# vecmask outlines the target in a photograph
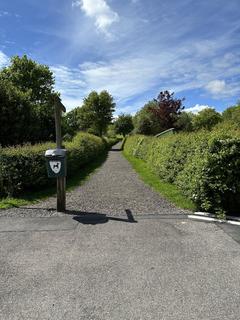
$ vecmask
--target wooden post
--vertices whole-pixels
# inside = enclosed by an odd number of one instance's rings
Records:
[[[56,147],[58,148],[62,148],[61,124],[61,117],[62,111],[66,113],[66,110],[61,101],[59,97],[56,97],[54,102],[55,108],[55,118],[56,138]],[[66,177],[57,177],[57,211],[60,212],[65,212],[66,208]]]

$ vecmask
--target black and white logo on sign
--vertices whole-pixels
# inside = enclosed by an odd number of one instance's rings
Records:
[[[61,169],[61,161],[50,161],[50,166],[52,170],[55,174],[59,173]]]

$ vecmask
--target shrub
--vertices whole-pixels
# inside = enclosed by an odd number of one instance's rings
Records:
[[[133,118],[134,128],[134,132],[138,134],[150,135],[154,135],[164,130],[162,127],[161,123],[159,122],[157,117],[150,111],[151,109],[156,107],[156,101],[152,100],[154,101],[150,101],[146,104],[145,104],[143,108],[139,110]]]
[[[48,179],[46,170],[46,166],[44,154],[47,149],[55,148],[55,143],[43,143],[45,144],[28,145],[5,148],[0,148],[0,196],[15,196],[27,190],[38,190],[44,187],[55,184],[55,179]],[[111,145],[118,141],[116,139],[106,140],[105,141],[100,138],[90,134],[84,133],[79,133],[73,138],[72,142],[66,142],[64,146],[67,150],[67,174],[71,177],[85,164],[94,159]]]
[[[235,138],[221,139],[221,137],[209,137],[207,148],[197,148],[193,156],[188,158],[182,171],[178,175],[176,179],[176,184],[183,189],[185,194],[189,197],[203,210],[219,213],[226,212],[237,212],[240,204],[240,138]]]
[[[163,180],[176,184],[182,191],[187,196],[196,203],[199,209],[212,212],[219,213],[227,212],[232,213],[236,212],[240,205],[240,131],[233,128],[232,130],[227,131],[223,124],[211,132],[207,131],[202,131],[190,134],[182,133],[163,138],[149,137],[138,135],[128,137],[124,147],[124,151],[147,162],[150,168]]]
[[[210,130],[217,124],[222,121],[222,115],[212,108],[206,108],[201,111],[196,115],[193,118],[192,125],[193,123],[193,128],[194,130],[205,129]]]

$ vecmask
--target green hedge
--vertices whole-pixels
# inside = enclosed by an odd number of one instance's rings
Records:
[[[48,179],[46,170],[46,166],[44,154],[47,149],[55,148],[55,143],[43,143],[45,144],[29,145],[5,148],[0,149],[0,197],[11,196],[15,196],[25,191],[39,190],[47,186],[55,184],[55,179]],[[72,142],[68,142],[64,145],[67,150],[67,175],[70,177],[74,175],[80,168],[82,166],[94,159],[110,146],[118,141],[115,139],[102,139],[93,135],[85,133],[79,133],[73,138]]]
[[[203,131],[187,134],[179,133],[172,136],[163,138],[149,137],[138,135],[128,137],[124,148],[125,152],[143,160],[147,163],[154,173],[164,180],[175,184],[181,189],[183,194],[193,200],[199,209],[205,211],[210,211],[216,213],[236,213],[240,207],[240,130],[228,128],[228,132],[224,125],[211,132],[207,131]]]

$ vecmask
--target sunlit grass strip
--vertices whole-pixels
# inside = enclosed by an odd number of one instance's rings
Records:
[[[134,157],[130,155],[123,151],[123,154],[127,160],[131,163],[132,166],[139,175],[142,180],[167,199],[178,207],[184,209],[193,210],[191,211],[197,210],[193,202],[185,197],[181,192],[175,185],[165,182],[155,175],[144,161],[140,159]]]

